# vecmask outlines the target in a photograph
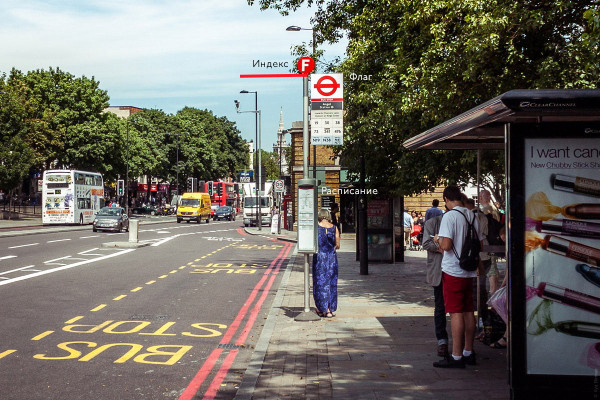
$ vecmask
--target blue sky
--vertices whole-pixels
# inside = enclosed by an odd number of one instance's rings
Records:
[[[174,113],[185,106],[211,110],[216,116],[225,116],[236,123],[246,141],[255,138],[254,114],[235,114],[234,99],[240,100],[242,110],[254,110],[254,94],[239,94],[241,90],[258,91],[258,100],[262,115],[262,147],[271,151],[276,138],[281,108],[286,128],[302,118],[302,86],[300,78],[261,79],[241,79],[239,74],[288,73],[286,68],[269,69],[253,67],[254,60],[294,63],[290,51],[291,46],[312,40],[310,31],[288,32],[284,29],[291,24],[309,28],[313,10],[302,9],[284,18],[274,11],[260,11],[258,6],[249,7],[246,0],[21,0],[0,2],[0,43],[0,72],[7,72],[14,67],[24,72],[40,68],[58,67],[77,76],[94,76],[108,92],[112,106],[127,105],[161,109],[168,113]],[[322,46],[326,51],[325,59],[343,56],[346,47],[344,43],[333,46]]]

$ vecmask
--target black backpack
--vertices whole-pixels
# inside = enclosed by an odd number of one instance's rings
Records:
[[[488,232],[487,237],[489,245],[504,245],[504,243],[500,237],[500,231],[503,225],[499,221],[495,219],[491,213],[487,213],[486,216],[488,224]]]
[[[453,209],[449,211],[457,211],[464,217],[468,225],[466,235],[463,241],[463,244],[460,255],[458,255],[453,243],[453,250],[459,261],[459,264],[462,269],[466,271],[475,271],[479,264],[480,259],[479,254],[481,250],[481,244],[474,226],[462,212]],[[475,219],[474,215],[473,221]]]

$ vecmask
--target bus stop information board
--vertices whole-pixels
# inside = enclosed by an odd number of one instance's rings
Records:
[[[343,74],[339,73],[333,74],[311,74],[311,117],[310,121],[311,131],[311,145],[343,145]]]

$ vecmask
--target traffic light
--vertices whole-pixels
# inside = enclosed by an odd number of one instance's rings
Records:
[[[208,190],[208,194],[212,196],[213,194],[213,183],[214,182],[211,181],[207,182],[208,189],[206,190]]]
[[[124,195],[124,180],[118,180],[117,185],[117,190],[118,196],[120,196]]]
[[[220,196],[224,195],[223,194],[223,184],[219,182],[218,184],[217,182],[217,194]]]
[[[188,177],[186,183],[186,192],[191,193],[189,192],[193,192],[193,177]]]

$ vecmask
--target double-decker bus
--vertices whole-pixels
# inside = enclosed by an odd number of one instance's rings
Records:
[[[92,223],[96,213],[103,205],[104,187],[101,173],[73,170],[48,170],[43,173],[42,192],[42,224],[81,224]]]
[[[241,205],[240,197],[238,191],[238,183],[228,182],[212,182],[211,209],[211,216],[214,215],[214,211],[219,207],[224,206],[230,206],[234,208],[237,214],[239,213]],[[210,182],[205,182],[203,187],[198,188],[202,192],[210,193],[209,188]]]

